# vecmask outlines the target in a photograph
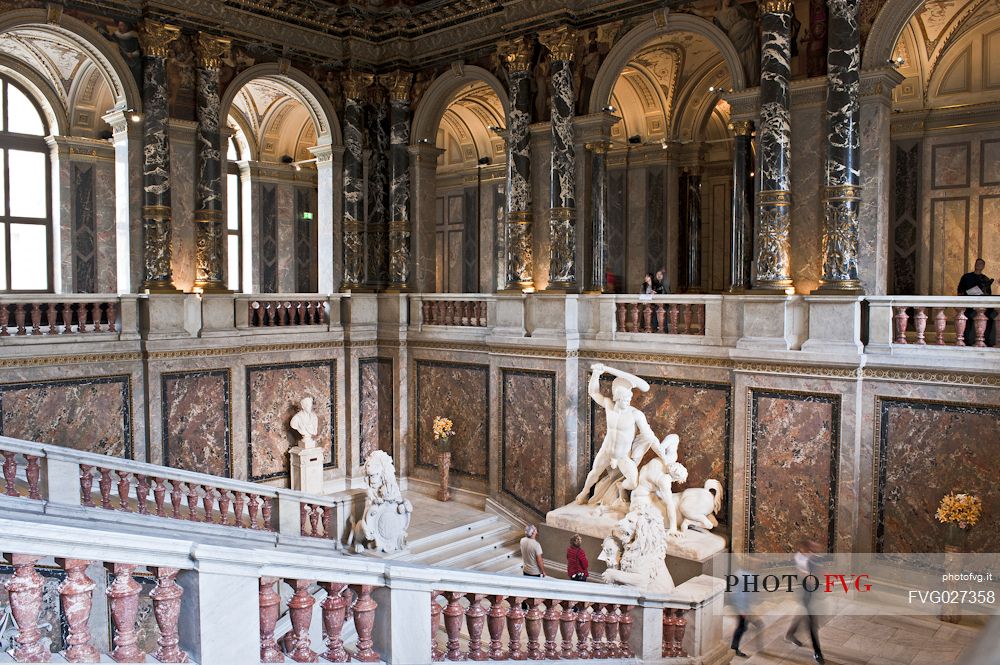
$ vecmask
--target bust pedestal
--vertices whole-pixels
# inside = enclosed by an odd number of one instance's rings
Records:
[[[324,452],[322,447],[305,448],[297,446],[289,449],[291,473],[291,489],[318,495],[323,494],[323,466]]]

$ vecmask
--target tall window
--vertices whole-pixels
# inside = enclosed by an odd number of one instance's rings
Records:
[[[228,289],[237,292],[242,292],[242,184],[239,168],[236,162],[240,159],[238,147],[234,139],[230,138],[228,143],[227,164],[227,229]]]
[[[47,129],[39,108],[21,88],[7,78],[0,76],[0,169],[0,199],[3,205],[0,215],[0,292],[50,291],[52,281],[51,249],[52,245],[50,179],[48,149],[44,139]]]

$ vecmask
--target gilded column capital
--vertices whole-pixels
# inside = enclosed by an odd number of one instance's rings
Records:
[[[374,75],[370,73],[350,71],[344,73],[342,82],[345,98],[358,100],[361,99],[364,89],[372,85],[374,81]]]
[[[141,50],[146,57],[167,58],[171,43],[180,36],[180,28],[173,25],[161,23],[147,18],[139,26],[138,32]]]
[[[539,34],[539,42],[549,50],[552,59],[563,61],[572,61],[576,50],[577,42],[577,32],[564,25],[557,28],[545,31]]]
[[[378,79],[380,84],[390,91],[390,101],[405,102],[410,101],[410,94],[413,77],[413,73],[400,70],[395,71],[379,75]]]
[[[759,9],[761,13],[791,13],[793,4],[791,0],[759,0]]]
[[[509,73],[520,72],[527,72],[531,66],[531,50],[530,45],[523,38],[519,39],[502,41],[498,45],[498,54]]]
[[[739,120],[730,122],[729,128],[735,136],[751,136],[754,129],[754,124],[752,120]]]
[[[199,32],[196,44],[196,49],[197,63],[198,67],[206,69],[219,69],[222,58],[227,55],[231,46],[231,39],[224,37],[220,37],[203,32]]]
[[[609,150],[611,145],[610,141],[596,141],[594,142],[586,143],[585,148],[590,151],[597,154],[606,154]]]

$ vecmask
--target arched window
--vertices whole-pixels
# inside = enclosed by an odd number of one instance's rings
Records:
[[[227,226],[228,288],[237,293],[242,292],[243,281],[242,268],[243,264],[242,237],[242,183],[237,161],[241,159],[238,146],[234,138],[230,137],[228,144],[227,163]]]
[[[0,292],[43,292],[52,290],[51,176],[48,149],[44,138],[48,132],[41,111],[32,99],[16,84],[0,75],[0,172],[0,196],[3,206],[0,210]]]

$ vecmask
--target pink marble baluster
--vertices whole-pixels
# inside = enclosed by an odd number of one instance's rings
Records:
[[[959,308],[957,311],[955,320],[956,346],[966,346],[964,336],[968,320],[963,308]]]
[[[323,533],[323,537],[328,539],[333,537],[332,530],[333,506],[327,506],[322,508],[323,512],[322,523]]]
[[[469,601],[469,606],[465,613],[466,621],[469,637],[469,649],[465,659],[475,661],[484,661],[489,659],[489,654],[482,644],[482,635],[485,625],[487,611],[482,605],[482,601],[486,596],[483,594],[470,593],[466,596]]]
[[[245,524],[243,518],[244,504],[245,498],[243,492],[234,491],[234,500],[233,502],[235,526],[242,528],[245,528]]]
[[[111,490],[112,486],[111,469],[100,467],[98,469],[100,473],[99,488],[101,495],[101,507],[104,509],[112,509],[111,498]]]
[[[114,577],[106,592],[108,597],[114,630],[114,647],[111,657],[118,662],[129,663],[140,663],[145,661],[145,654],[137,647],[138,635],[136,624],[141,586],[132,578],[136,565],[123,563],[109,563],[104,565]]]
[[[354,659],[363,662],[378,662],[381,656],[373,650],[373,642],[372,637],[374,626],[377,603],[372,597],[372,585],[352,585],[352,589],[356,593],[357,598],[353,606],[353,611],[356,631],[358,635],[357,648],[354,654]]]
[[[436,662],[443,661],[445,652],[439,646],[437,640],[437,635],[439,628],[441,618],[443,613],[443,609],[437,601],[437,597],[441,595],[441,592],[431,590],[431,643],[432,661]]]
[[[589,608],[590,603],[586,602],[582,602],[577,604],[576,619],[576,646],[574,650],[574,657],[581,659],[589,659],[595,657],[594,643],[591,638],[592,631],[596,627],[594,624],[597,612],[592,612]]]
[[[148,514],[147,499],[148,501],[148,493],[150,488],[149,484],[149,480],[147,476],[140,474],[134,474],[137,482],[136,491],[137,505],[138,513],[144,515]]]
[[[322,508],[319,506],[312,506],[312,510],[309,517],[310,523],[310,536],[317,537],[321,536],[319,528],[320,515]]]
[[[540,608],[541,600],[532,598],[527,600],[528,609],[525,615],[525,628],[527,636],[527,658],[531,660],[540,660],[544,658],[544,654],[540,646],[539,639],[542,627],[543,612]]]
[[[26,463],[26,478],[29,490],[29,499],[40,500],[41,498],[39,483],[40,477],[40,461],[38,457],[33,455],[25,455]]]
[[[430,308],[430,302],[426,300],[421,300],[421,324],[431,324],[429,312]]]
[[[315,580],[289,579],[285,581],[294,589],[294,594],[288,602],[288,606],[292,627],[290,639],[292,647],[288,655],[296,662],[318,662],[318,654],[311,649],[311,643],[309,632],[315,600],[309,592],[309,588]]]
[[[41,557],[32,555],[12,554],[7,556],[7,560],[14,568],[14,575],[3,584],[8,593],[10,610],[18,629],[13,655],[15,662],[48,662],[52,655],[41,642],[41,632],[38,623],[39,615],[42,609],[44,580],[35,569],[35,564]]]
[[[667,334],[677,334],[680,332],[678,328],[678,319],[679,313],[678,304],[668,304],[668,327]]]
[[[665,331],[666,325],[666,306],[662,303],[658,303],[656,306],[656,332],[662,335]]]
[[[16,474],[17,468],[16,457],[16,453],[9,451],[0,451],[4,458],[3,467],[3,472],[5,483],[5,495],[10,496],[19,496],[19,492],[16,486]]]
[[[8,305],[5,303],[0,303],[0,337],[5,337],[9,336],[8,326],[9,320],[9,314]]]
[[[93,480],[92,467],[89,465],[80,464],[81,473],[80,477],[81,497],[82,505],[86,507],[95,507],[92,495]]]
[[[639,303],[632,302],[634,303],[628,303],[628,319],[627,328],[628,332],[639,332],[639,319],[640,311]]]
[[[446,325],[446,302],[440,300],[435,303],[435,323],[439,325]]]
[[[56,303],[50,301],[47,306],[47,323],[48,327],[47,334],[57,334],[58,328],[56,323],[57,319],[56,314]]]
[[[607,644],[605,640],[606,634],[606,621],[603,604],[596,604],[592,616],[592,623],[591,630],[593,638],[592,653],[592,657],[596,659],[605,659],[609,657],[607,651]]]
[[[202,485],[203,494],[202,499],[202,505],[204,512],[204,521],[207,523],[214,523],[214,510],[216,498],[216,491],[210,486],[206,485]]]
[[[40,326],[41,320],[41,307],[39,303],[32,303],[31,308],[31,320],[32,328],[31,335],[37,335],[41,334]]]
[[[308,531],[308,517],[310,510],[309,504],[304,503],[300,503],[300,535],[305,536],[311,535]]]
[[[218,492],[218,504],[221,522],[222,525],[229,525],[229,511],[231,500],[229,491],[225,489],[220,489]]]
[[[90,318],[95,330],[99,330],[99,325],[96,319],[95,305],[92,303],[83,303],[79,305],[78,314],[82,314],[78,318],[79,325],[78,328],[80,333],[88,333],[87,320]]]
[[[467,326],[466,307],[466,301],[459,301],[455,303],[455,325],[460,326]]]
[[[685,617],[685,611],[681,609],[676,609],[675,611],[677,616],[675,626],[675,636],[674,638],[675,652],[677,656],[683,657],[687,655],[683,646],[683,640],[686,628],[687,621]]]
[[[248,499],[247,504],[249,515],[249,528],[257,531],[260,527],[258,521],[258,509],[260,501],[257,495],[248,493]]]
[[[697,305],[693,305],[693,322],[694,328],[692,332],[695,334],[699,334],[704,335],[705,333],[704,325],[705,305],[695,304]]]
[[[610,604],[606,606],[605,620],[606,652],[606,657],[616,659],[622,657],[618,640],[618,628],[619,618],[616,612],[618,605]]]
[[[945,331],[947,324],[947,318],[944,308],[932,308],[932,318],[934,323],[935,335],[934,345],[945,345]]]
[[[266,316],[266,326],[270,326],[274,325],[274,310],[273,303],[269,302],[264,302],[264,308]]]
[[[631,658],[635,655],[630,643],[633,619],[632,620],[631,613],[633,606],[627,605],[621,606],[621,614],[618,621],[619,645],[620,654],[622,658]]]
[[[172,518],[177,519],[182,519],[181,512],[183,493],[183,482],[176,480],[170,480],[171,486],[171,491],[170,495],[172,510]]]
[[[156,516],[161,517],[165,517],[164,506],[164,500],[166,491],[164,478],[154,477],[155,488],[153,489],[154,501],[156,508]]]
[[[507,617],[508,643],[509,648],[508,655],[508,660],[525,660],[527,656],[521,645],[521,633],[524,627],[525,610],[522,607],[522,603],[526,598],[518,596],[511,596],[509,605],[510,605]]]
[[[647,302],[642,304],[642,319],[643,323],[642,328],[642,332],[647,333],[652,333],[652,323],[653,307],[651,303]]]
[[[665,608],[663,612],[663,632],[661,653],[662,657],[671,657],[675,655],[674,650],[674,642],[676,626],[676,619],[672,608]]]
[[[906,335],[907,322],[909,317],[906,311],[906,307],[894,307],[895,313],[893,319],[895,327],[895,344],[907,344]]]
[[[66,576],[58,587],[64,617],[68,627],[67,648],[63,655],[69,663],[94,663],[100,661],[100,653],[91,643],[91,637],[88,623],[92,606],[93,594],[96,585],[86,574],[85,570],[91,562],[86,560],[61,558],[57,558],[55,563],[65,570]]]
[[[544,660],[555,660],[559,658],[559,654],[557,641],[559,630],[560,613],[558,601],[549,599],[544,601],[546,605],[546,610],[543,616],[543,629],[545,637]]]
[[[460,647],[460,637],[463,617],[465,612],[460,602],[464,595],[460,592],[446,592],[443,594],[448,604],[443,611],[445,628],[447,635],[446,656],[447,660],[456,661],[464,659]]]
[[[979,348],[986,347],[985,338],[985,333],[988,321],[984,308],[977,307],[975,310],[975,316],[973,320],[976,339],[974,346]]]
[[[272,503],[272,498],[268,496],[264,496],[262,499],[262,522],[261,529],[268,531],[273,531],[272,522],[272,512],[273,508]]]
[[[560,616],[560,629],[562,638],[560,656],[563,659],[576,658],[573,646],[573,633],[575,625],[576,615],[572,603],[565,601],[562,604],[562,612]]]
[[[914,322],[914,326],[916,334],[916,345],[926,345],[925,336],[926,325],[928,317],[925,311],[926,307],[915,307]]]
[[[188,521],[199,522],[200,520],[197,513],[198,501],[198,486],[194,483],[188,483],[186,497],[188,512],[187,519]]]
[[[156,585],[149,595],[153,602],[153,611],[159,631],[159,636],[157,640],[158,649],[152,656],[161,662],[170,663],[189,663],[187,654],[179,648],[178,622],[180,614],[182,598],[184,590],[176,582],[176,577],[180,571],[176,568],[164,567],[151,567],[150,571],[156,578]]]
[[[27,330],[25,326],[25,312],[23,303],[15,303],[15,324],[17,328],[16,335],[23,336],[27,334]]]
[[[292,303],[287,301],[281,303],[282,321],[282,325],[287,326],[293,324]]]
[[[326,650],[321,656],[329,662],[349,662],[349,657],[343,647],[342,630],[346,620],[346,612],[348,601],[344,594],[346,588],[345,584],[330,582],[323,582],[319,585],[327,591],[327,597],[321,604],[323,628],[323,637]]]
[[[117,312],[116,307],[116,303],[112,301],[107,303],[106,317],[107,319],[107,332],[116,332]]]
[[[691,334],[692,330],[691,325],[691,305],[688,303],[684,303],[682,307],[683,327],[681,331],[682,334]]]
[[[487,627],[490,637],[489,656],[491,660],[502,660],[506,659],[502,644],[502,638],[507,610],[504,604],[504,595],[490,595],[488,598],[491,605],[487,618]]]
[[[69,334],[73,333],[72,326],[73,313],[72,308],[72,303],[63,302],[62,305],[62,311],[63,327],[62,334]]]
[[[488,321],[487,320],[488,313],[487,312],[487,303],[484,301],[480,301],[478,304],[478,323],[479,327],[483,327],[487,326]]]
[[[455,302],[450,300],[446,302],[446,325],[456,325],[455,318]]]
[[[626,325],[626,313],[627,311],[625,303],[618,303],[616,306],[616,319],[617,323],[616,330],[618,332],[624,332],[627,330]]]
[[[284,657],[278,648],[274,637],[274,633],[279,614],[280,597],[274,587],[278,579],[274,577],[261,577],[259,584],[260,657],[262,663],[284,663]]]
[[[118,510],[125,512],[131,512],[129,500],[130,494],[130,485],[129,472],[119,470],[115,472],[118,477],[117,487],[119,502]]]

